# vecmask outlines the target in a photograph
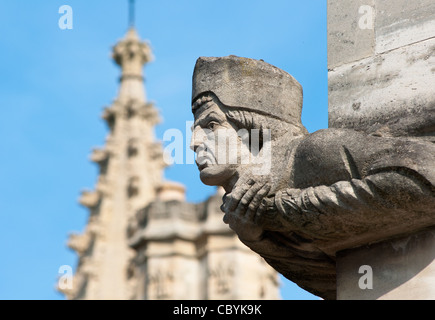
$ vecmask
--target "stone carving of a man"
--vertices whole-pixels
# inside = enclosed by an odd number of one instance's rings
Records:
[[[348,129],[323,129],[309,135],[301,122],[302,100],[302,87],[291,75],[263,61],[230,56],[218,58],[198,58],[193,76],[192,110],[195,119],[191,146],[197,154],[197,162],[202,183],[224,187],[226,193],[223,199],[224,220],[238,235],[241,241],[264,258],[270,265],[303,288],[326,299],[335,299],[335,257],[339,251],[411,232],[435,225],[435,145],[429,142],[419,142],[411,139],[374,136]]]

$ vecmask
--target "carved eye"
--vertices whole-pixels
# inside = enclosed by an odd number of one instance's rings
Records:
[[[209,129],[213,131],[216,129],[219,124],[218,122],[214,121],[210,121],[207,125],[207,129]]]

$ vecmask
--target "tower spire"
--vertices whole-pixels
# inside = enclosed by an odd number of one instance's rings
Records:
[[[118,98],[121,100],[126,99],[136,99],[142,102],[146,102],[146,99],[143,80],[143,68],[146,63],[150,62],[153,58],[150,46],[147,42],[142,42],[139,37],[134,27],[130,27],[125,37],[113,47],[113,57],[115,61],[122,69],[121,80],[121,84]]]
[[[135,0],[129,0],[129,28],[133,28],[135,25]]]
[[[104,109],[102,116],[110,129],[104,147],[92,151],[91,160],[99,166],[99,174],[94,190],[83,192],[79,202],[89,210],[89,220],[84,233],[71,236],[68,245],[79,254],[79,262],[74,278],[73,288],[65,293],[69,299],[110,299],[130,299],[134,292],[134,283],[129,272],[130,261],[134,255],[134,251],[129,245],[126,232],[129,220],[134,218],[136,212],[155,199],[157,187],[161,184],[165,165],[161,145],[154,139],[154,127],[159,121],[158,110],[147,100],[143,72],[144,65],[153,58],[148,42],[141,40],[135,28],[131,26],[124,37],[113,46],[113,58],[121,68],[119,91],[112,104]],[[133,10],[134,1],[130,1],[131,18],[130,23],[134,23]]]

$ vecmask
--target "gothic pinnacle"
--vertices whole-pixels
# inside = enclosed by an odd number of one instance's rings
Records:
[[[152,53],[149,44],[146,42],[141,42],[136,30],[134,27],[130,27],[125,37],[113,47],[113,58],[117,64],[121,67],[122,71],[120,81],[121,79],[121,85],[119,95],[119,100],[125,99],[123,100],[133,99],[142,102],[146,102],[146,98],[143,80],[143,68],[145,64],[153,59]]]

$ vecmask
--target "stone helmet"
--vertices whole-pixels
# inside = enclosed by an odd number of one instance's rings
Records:
[[[194,103],[198,98],[207,93],[214,93],[227,108],[244,109],[276,118],[294,125],[301,126],[301,117],[303,98],[302,86],[288,73],[262,60],[257,60],[230,55],[226,57],[199,57],[194,68],[192,91],[192,113],[196,111],[198,104]]]

